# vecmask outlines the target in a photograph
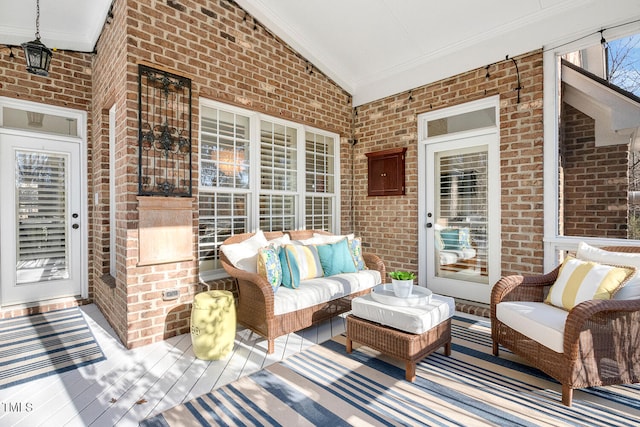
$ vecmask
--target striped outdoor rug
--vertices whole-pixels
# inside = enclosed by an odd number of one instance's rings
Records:
[[[516,357],[503,350],[499,359],[491,355],[490,325],[488,321],[478,321],[455,317],[453,324],[453,351],[450,357],[442,356],[441,350],[419,363],[415,384],[405,381],[403,364],[391,361],[364,347],[347,354],[341,337],[309,349],[286,360],[142,422],[141,426],[246,425],[325,426],[364,425],[505,426],[640,426],[640,385],[616,386],[575,391],[573,407],[569,408],[560,403],[561,387],[542,373],[518,362]]]
[[[31,380],[66,371],[85,365],[97,362],[105,359],[101,350],[87,324],[78,308],[71,308],[62,310],[10,319],[0,320],[0,389],[23,383]]]

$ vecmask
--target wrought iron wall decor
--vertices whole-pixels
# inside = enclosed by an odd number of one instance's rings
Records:
[[[159,196],[190,197],[192,193],[191,130],[191,80],[174,74],[139,65],[138,81],[139,85],[139,195],[147,196],[152,195]]]

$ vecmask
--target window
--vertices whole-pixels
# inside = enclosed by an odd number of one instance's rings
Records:
[[[636,131],[638,124],[637,102],[602,78],[606,75],[599,35],[595,33],[592,37],[562,44],[556,49],[545,50],[543,55],[545,115],[544,121],[545,227],[544,271],[549,271],[559,263],[566,251],[575,251],[580,240],[598,246],[631,244],[640,237],[636,204],[635,159],[639,151]],[[633,29],[621,29],[607,36],[610,41]],[[635,123],[627,121],[632,117],[636,119]]]
[[[203,101],[201,108],[200,135],[199,227],[199,256],[201,277],[214,278],[224,275],[219,262],[219,247],[225,239],[233,235],[256,230],[273,231],[306,228],[337,232],[339,183],[337,150],[339,139],[337,135],[241,109],[214,102]]]
[[[305,229],[320,229],[333,231],[334,212],[336,205],[336,189],[337,183],[336,172],[336,138],[306,131],[305,145]]]

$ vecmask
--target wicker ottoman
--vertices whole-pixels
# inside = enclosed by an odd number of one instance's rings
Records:
[[[368,310],[358,310],[359,307],[367,306],[376,308],[374,303],[369,296],[353,299],[354,313],[347,316],[346,321],[346,351],[351,354],[353,347],[352,342],[354,341],[367,346],[391,357],[399,359],[405,362],[406,370],[405,376],[407,380],[413,382],[416,376],[416,363],[444,345],[444,354],[448,357],[451,353],[451,316],[454,312],[450,308],[450,304],[436,302],[433,306],[425,309],[422,316],[429,319],[426,325],[427,330],[421,333],[408,332],[379,323],[379,319],[369,320],[358,316],[357,314],[374,316],[375,311]],[[392,311],[396,308],[389,306],[378,307],[380,312],[385,315],[385,311]],[[428,325],[430,320],[435,326]]]

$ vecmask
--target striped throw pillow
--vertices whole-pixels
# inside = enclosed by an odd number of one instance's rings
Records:
[[[615,293],[635,272],[635,267],[621,267],[579,260],[569,255],[564,261],[560,269],[556,280],[550,289],[545,302],[563,309],[570,310],[581,302],[594,299],[610,299]]]
[[[287,244],[283,246],[285,261],[282,265],[283,269],[287,268],[289,272],[283,272],[283,284],[288,287],[297,288],[300,281],[314,278],[323,277],[324,273],[318,254],[317,250],[314,245]],[[281,256],[281,262],[283,261]]]

